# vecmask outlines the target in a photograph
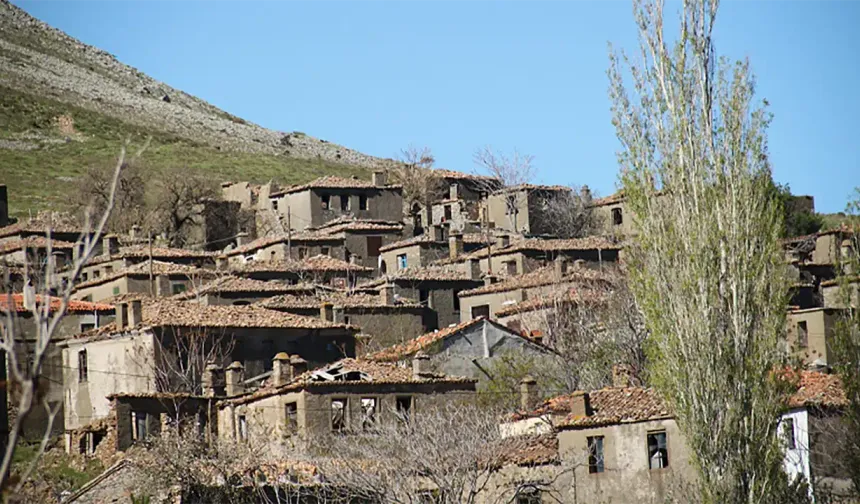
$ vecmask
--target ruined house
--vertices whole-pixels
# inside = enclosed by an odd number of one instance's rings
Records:
[[[356,285],[360,280],[372,277],[374,269],[348,262],[325,255],[318,255],[300,260],[286,261],[249,262],[232,268],[232,273],[238,276],[260,280],[277,280],[294,284],[305,283],[311,283],[344,289]]]
[[[547,213],[548,206],[552,200],[571,191],[570,187],[524,184],[507,187],[489,194],[484,202],[482,219],[483,223],[492,223],[496,228],[528,235],[553,235],[553,224]]]
[[[382,275],[409,268],[418,268],[427,266],[438,261],[458,256],[464,253],[476,250],[485,244],[487,238],[481,233],[457,234],[449,234],[445,228],[439,225],[435,225],[430,228],[430,233],[417,236],[389,244],[380,249],[379,270]]]
[[[790,349],[805,365],[818,367],[834,365],[835,355],[831,347],[837,324],[843,310],[839,308],[816,307],[804,309],[790,309],[787,314],[787,340]]]
[[[502,185],[499,180],[488,176],[476,175],[441,169],[435,169],[431,172],[438,178],[439,192],[438,197],[431,202],[430,221],[422,223],[425,228],[436,225],[443,225],[451,232],[466,232],[476,226],[480,226],[480,203],[490,193],[501,189]]]
[[[531,297],[519,302],[507,304],[494,314],[494,319],[499,323],[518,333],[549,343],[544,339],[559,330],[564,331],[566,322],[563,317],[559,319],[558,314],[560,310],[564,312],[576,309],[585,309],[596,312],[606,306],[608,290],[599,288],[595,289],[578,286],[550,293],[546,296],[539,296]],[[595,318],[600,317],[595,313]]]
[[[228,250],[221,256],[221,262],[225,261],[230,265],[239,265],[252,262],[283,261],[292,260],[297,261],[318,255],[324,255],[343,260],[348,260],[345,244],[345,235],[336,233],[330,234],[307,231],[301,232],[279,234],[265,237],[246,243],[241,240],[236,248]]]
[[[201,268],[192,264],[181,264],[158,261],[141,262],[115,271],[104,266],[100,269],[91,270],[90,278],[77,284],[73,292],[73,298],[89,301],[101,301],[128,294],[137,294],[155,297],[167,297],[191,290],[217,276],[213,270]],[[101,271],[110,271],[103,275]]]
[[[295,284],[281,280],[264,281],[230,275],[226,275],[213,280],[175,296],[175,300],[188,300],[207,305],[232,305],[236,306],[247,305],[281,295],[312,296],[316,289],[314,285],[305,283]]]
[[[290,224],[286,227],[299,230],[321,225],[344,216],[349,216],[361,219],[370,219],[388,221],[400,221],[402,213],[403,203],[401,186],[388,184],[385,172],[374,172],[372,181],[332,176],[324,176],[305,184],[292,186],[270,194],[270,200],[273,208]]]
[[[344,252],[342,256],[335,256],[351,262],[375,269],[380,268],[380,255],[383,248],[401,239],[403,231],[403,226],[400,222],[360,219],[349,217],[343,217],[314,228],[314,232],[319,234],[339,237],[343,239]]]
[[[290,356],[285,353],[276,356],[270,382],[259,390],[218,402],[218,431],[220,436],[241,441],[255,440],[269,443],[273,452],[286,454],[300,438],[312,440],[315,435],[369,429],[383,422],[406,422],[432,409],[434,405],[452,401],[467,401],[475,390],[475,381],[471,379],[438,375],[430,371],[426,357],[417,359],[412,367],[407,368],[394,365],[351,359],[345,359],[312,371],[296,369]]]
[[[102,250],[88,260],[81,272],[80,280],[84,282],[91,280],[108,276],[122,269],[143,263],[153,261],[206,268],[215,268],[215,255],[209,252],[189,250],[174,248],[140,245],[121,247],[117,237],[110,235],[104,238]]]
[[[220,360],[222,365],[234,361],[240,362],[250,378],[270,370],[272,355],[285,351],[301,357],[314,366],[355,354],[354,331],[343,325],[252,306],[207,306],[196,303],[159,299],[116,304],[116,321],[62,342],[64,378],[65,426],[67,430],[77,429],[110,415],[110,395],[172,392],[201,393],[203,362],[214,359]]]

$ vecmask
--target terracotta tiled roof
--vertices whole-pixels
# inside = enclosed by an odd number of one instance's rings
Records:
[[[434,344],[473,326],[485,322],[485,318],[477,318],[422,335],[407,341],[384,349],[367,356],[366,359],[377,362],[394,362],[399,361],[429,347]]]
[[[303,373],[287,384],[279,387],[267,386],[245,395],[222,401],[218,405],[239,404],[251,402],[267,397],[301,389],[318,387],[343,386],[351,383],[395,384],[402,384],[451,383],[474,387],[476,380],[468,378],[456,377],[436,377],[415,378],[411,367],[404,367],[393,364],[350,358],[346,358],[332,364],[328,364],[319,369]],[[338,372],[345,379],[331,380],[325,380],[318,377],[318,371]],[[357,375],[364,375],[360,379]]]
[[[323,176],[305,184],[288,187],[280,191],[271,193],[269,197],[275,197],[286,194],[302,191],[309,189],[371,189],[376,188],[372,182],[356,178],[346,178],[334,176]],[[383,189],[401,189],[400,185],[385,185]]]
[[[67,307],[67,312],[74,313],[109,312],[114,310],[113,306],[109,304],[88,302],[87,301],[69,300]],[[24,313],[29,311],[24,306],[24,298],[22,293],[12,294],[12,302],[14,305],[14,310],[18,313]],[[0,311],[4,312],[8,312],[9,306],[9,298],[8,294],[0,294]],[[57,297],[50,297],[50,310],[53,311],[60,308],[61,303],[61,299]],[[42,296],[37,294],[36,299],[37,306],[42,306]]]
[[[515,304],[506,306],[496,312],[496,317],[503,317],[563,305],[568,306],[578,304],[586,304],[591,305],[600,303],[606,301],[606,293],[599,290],[584,288],[572,288],[560,295],[529,299]]]
[[[222,277],[207,283],[196,289],[187,291],[172,297],[175,299],[193,299],[199,296],[208,294],[231,293],[241,294],[245,293],[260,294],[265,293],[272,295],[289,293],[313,291],[314,287],[309,284],[292,285],[276,281],[267,281],[257,280],[233,276]]]
[[[50,227],[51,233],[81,233],[82,229],[68,218],[63,216],[52,218],[41,214],[34,218],[23,220],[14,224],[0,228],[0,237],[4,237],[22,233],[33,234],[44,234]]]
[[[626,198],[623,191],[618,191],[616,193],[606,197],[593,200],[592,202],[592,206],[601,206],[605,205],[618,203],[624,201]]]
[[[202,268],[192,265],[181,264],[159,261],[152,261],[152,272],[154,276],[169,275],[183,275],[190,278],[201,277],[211,277],[216,275],[213,271]],[[135,277],[148,276],[150,272],[150,265],[149,261],[144,261],[116,271],[110,274],[79,283],[75,286],[75,290],[101,284],[127,276]]]
[[[349,294],[337,291],[326,291],[322,290],[313,295],[284,295],[276,296],[260,302],[260,306],[271,309],[287,310],[291,308],[298,309],[307,309],[318,308],[324,303],[330,303],[336,307],[363,308],[402,307],[417,308],[422,305],[412,300],[396,299],[394,304],[386,305],[382,303],[382,296],[363,293],[353,293]]]
[[[848,405],[848,400],[842,385],[842,381],[838,375],[812,371],[801,371],[797,383],[797,391],[793,394],[788,402],[789,407],[818,406],[840,407]]]
[[[432,244],[436,244],[448,246],[448,240],[440,241],[434,241],[431,234],[424,234],[413,237],[386,245],[380,248],[381,253],[387,251],[423,243]],[[477,244],[484,243],[485,240],[481,233],[467,233],[462,235],[463,243]]]
[[[403,224],[399,222],[386,221],[382,220],[359,219],[344,216],[316,227],[309,229],[312,231],[327,234],[331,234],[346,231],[378,231],[382,233],[397,233],[402,232]]]
[[[569,269],[565,274],[560,276],[556,273],[554,265],[550,265],[525,274],[505,278],[495,283],[464,291],[460,293],[461,297],[508,291],[556,284],[562,282],[580,282],[587,284],[609,285],[613,279],[611,275],[597,270],[586,268],[579,268]]]
[[[566,186],[558,185],[549,185],[527,184],[521,184],[517,185],[506,187],[494,192],[494,194],[521,191],[559,191],[557,192],[565,191],[570,192],[571,188]]]
[[[620,250],[622,246],[606,237],[600,236],[590,236],[585,238],[565,239],[539,239],[535,238],[514,240],[506,247],[498,247],[492,246],[490,251],[485,247],[465,255],[460,260],[485,258],[490,252],[495,256],[509,253],[531,251],[550,252],[596,250]]]
[[[435,168],[430,171],[435,176],[443,178],[462,180],[489,181],[494,181],[500,184],[502,183],[497,178],[485,175],[467,173],[444,169]]]
[[[290,240],[295,244],[313,242],[334,242],[343,239],[343,235],[337,235],[334,231],[324,232],[305,231],[294,233],[289,237],[285,235],[270,236],[259,238],[249,243],[226,252],[224,255],[228,257],[253,252],[263,248],[278,244],[285,244]]]
[[[325,255],[318,255],[298,261],[252,261],[236,267],[233,270],[238,273],[267,272],[336,272],[369,273],[373,271],[373,268],[366,267],[359,264],[354,264],[335,258]]]
[[[537,436],[534,435],[530,436],[517,436],[509,438],[504,441],[503,450],[505,450],[503,463],[510,464],[521,466],[529,466],[553,464],[560,462],[558,447],[558,437],[555,435],[543,435]]]
[[[19,251],[25,248],[30,249],[46,249],[48,245],[47,238],[40,236],[32,236],[21,239],[9,240],[0,243],[0,254]],[[53,250],[70,250],[74,248],[75,244],[70,242],[60,240],[52,239],[51,246]]]
[[[359,285],[358,288],[363,289],[372,289],[380,286],[390,281],[396,281],[398,280],[411,282],[432,281],[458,281],[456,282],[469,281],[480,282],[480,280],[473,280],[470,275],[456,267],[451,266],[431,267],[415,268],[408,268],[388,273],[382,277],[374,279]]]
[[[202,260],[207,259],[214,260],[216,254],[212,252],[190,250],[177,248],[161,247],[152,247],[151,254],[153,260],[158,260],[169,262],[173,259],[181,259]],[[149,259],[150,255],[150,250],[148,246],[144,245],[134,245],[120,248],[117,254],[93,256],[87,264],[92,265],[99,264],[104,262],[127,258],[130,259]]]

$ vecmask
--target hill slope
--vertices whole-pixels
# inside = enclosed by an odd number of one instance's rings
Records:
[[[5,0],[0,0],[0,182],[9,185],[10,211],[14,216],[49,207],[61,209],[68,200],[77,178],[90,164],[107,164],[116,156],[122,138],[131,137],[134,145],[152,136],[152,142],[143,159],[147,167],[156,170],[177,166],[206,171],[218,179],[263,181],[273,179],[286,183],[300,182],[321,174],[366,175],[367,168],[389,165],[390,160],[377,158],[296,132],[287,134],[264,128],[231,115],[204,101],[151,78],[97,48],[91,47],[36,19]]]

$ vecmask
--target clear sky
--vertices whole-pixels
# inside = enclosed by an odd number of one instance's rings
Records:
[[[473,172],[472,153],[482,145],[534,154],[541,183],[586,184],[603,196],[615,190],[617,141],[611,124],[607,91],[607,42],[632,50],[637,46],[629,1],[571,1],[503,3],[483,1],[451,2],[266,2],[46,1],[16,1],[23,9],[91,45],[98,46],[153,77],[206,100],[234,114],[274,130],[297,130],[377,156],[392,157],[409,144],[431,147],[440,167]],[[860,1],[723,1],[717,29],[717,52],[733,58],[749,57],[758,79],[759,94],[770,101],[775,118],[769,135],[776,180],[790,185],[793,192],[814,195],[818,211],[842,211],[851,188],[860,183]]]

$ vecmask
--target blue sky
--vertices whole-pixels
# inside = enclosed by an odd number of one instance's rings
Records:
[[[454,2],[266,2],[46,1],[16,1],[28,12],[89,44],[100,47],[151,76],[204,99],[232,113],[272,129],[303,132],[375,155],[393,157],[408,144],[431,147],[440,167],[472,172],[472,152],[484,145],[533,154],[542,183],[586,184],[603,196],[614,191],[617,171],[615,152],[618,146],[611,123],[607,93],[607,42],[632,50],[637,46],[629,1],[571,1],[502,3],[482,1]],[[769,135],[776,180],[790,184],[793,192],[814,195],[818,211],[842,211],[852,187],[860,185],[860,97],[860,1],[723,1],[717,31],[717,52],[733,58],[749,57],[758,79],[759,94],[770,101],[775,118]]]

